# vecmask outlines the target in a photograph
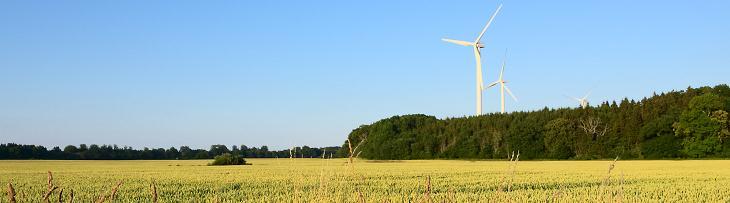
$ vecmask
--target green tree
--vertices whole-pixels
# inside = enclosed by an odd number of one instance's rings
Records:
[[[211,145],[210,150],[209,149],[210,156],[215,156],[220,155],[226,153],[230,153],[230,152],[226,145],[219,144],[217,145]]]
[[[715,155],[722,150],[722,141],[727,131],[723,132],[723,128],[727,127],[727,113],[723,109],[725,105],[721,97],[711,93],[707,93],[702,95],[694,97],[689,103],[689,108],[681,114],[678,122],[674,123],[675,134],[683,139],[682,144],[684,153],[690,157],[696,158]]]
[[[237,155],[233,155],[229,153],[223,153],[223,154],[215,156],[213,162],[208,164],[209,165],[245,165],[246,161],[243,156]]]
[[[544,143],[546,148],[547,154],[549,158],[562,159],[566,159],[574,156],[573,146],[575,138],[576,133],[576,128],[574,123],[567,119],[563,118],[558,118],[548,122],[545,126],[544,139]]]
[[[672,114],[666,114],[658,118],[648,122],[642,127],[640,133],[642,138],[641,147],[641,154],[640,158],[658,159],[663,158],[672,158],[677,157],[681,154],[679,152],[682,150],[681,139],[676,136],[672,128],[672,125],[675,121],[676,115]]]

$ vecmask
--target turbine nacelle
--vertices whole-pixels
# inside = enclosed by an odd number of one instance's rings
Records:
[[[587,108],[589,104],[588,105],[588,101],[586,99],[582,99],[581,101],[580,99],[580,104],[582,108]]]

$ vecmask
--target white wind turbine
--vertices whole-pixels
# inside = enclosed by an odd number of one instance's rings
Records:
[[[569,97],[577,101],[581,107],[585,109],[586,108],[587,108],[589,104],[587,98],[591,93],[591,91],[590,91],[583,97],[581,98]]]
[[[509,95],[516,101],[517,101],[517,99],[506,85],[507,81],[505,81],[503,77],[504,71],[506,64],[506,55],[505,53],[505,57],[503,60],[500,74],[498,80],[490,84],[487,88],[493,87],[494,86],[498,84],[500,85],[501,101],[501,113],[505,113],[505,89]]]
[[[481,64],[481,54],[479,49],[484,48],[484,44],[481,43],[481,39],[495,17],[502,8],[502,3],[491,16],[486,25],[481,32],[474,42],[470,42],[443,38],[442,40],[448,42],[464,46],[471,46],[473,49],[476,61],[476,114],[481,116],[482,112],[482,93],[485,88],[484,87]]]

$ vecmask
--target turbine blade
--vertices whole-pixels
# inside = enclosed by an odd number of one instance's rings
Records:
[[[448,42],[464,46],[473,46],[473,43],[459,40],[448,39],[446,38],[442,38],[442,40]]]
[[[518,100],[513,94],[509,88],[505,85],[502,87],[506,88],[504,89],[508,91],[506,92],[511,96],[514,101],[518,101]]]
[[[583,100],[587,99],[587,97],[591,94],[592,90],[588,90],[590,91],[582,98]]]
[[[480,42],[481,39],[486,31],[497,14],[498,14],[502,7],[502,4],[500,4],[497,9],[491,16],[486,25],[483,29],[479,35],[476,39],[474,43],[476,44],[476,43]]]
[[[502,66],[499,79],[502,80],[504,71],[506,65],[507,49],[505,49],[505,54],[503,59]]]
[[[506,64],[506,60],[503,60],[501,69],[499,79],[501,82],[503,79],[503,75]]]
[[[492,83],[487,86],[487,88],[490,88],[500,83],[498,82],[500,81],[496,81]]]
[[[568,97],[570,99],[574,100],[578,102],[580,104],[582,103],[584,99],[574,97],[570,96],[565,96]]]

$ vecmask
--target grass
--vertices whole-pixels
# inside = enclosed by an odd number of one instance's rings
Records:
[[[501,161],[420,160],[404,161],[378,161],[356,160],[353,168],[349,159],[247,159],[254,165],[242,166],[204,166],[211,160],[166,161],[0,161],[0,185],[8,186],[11,182],[18,202],[42,202],[45,194],[55,186],[59,187],[48,197],[50,202],[57,202],[60,190],[67,199],[72,192],[76,202],[93,202],[106,195],[107,202],[152,202],[154,195],[161,202],[323,202],[472,202],[488,200],[523,202],[621,201],[626,202],[646,201],[683,202],[730,202],[730,160],[642,161],[528,161],[511,162]],[[3,190],[0,202],[9,202],[8,191]]]

